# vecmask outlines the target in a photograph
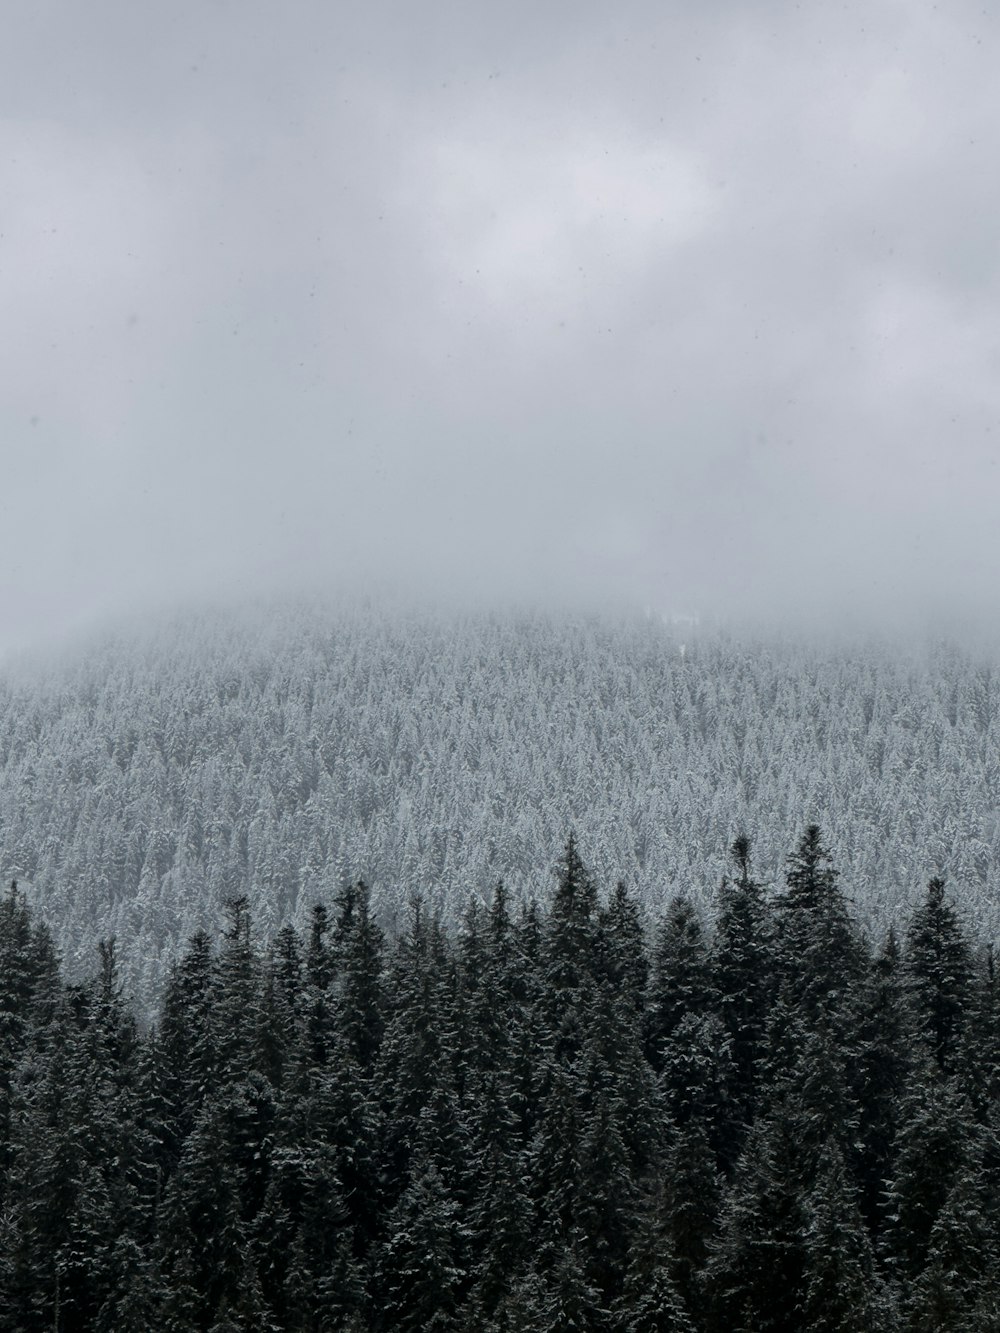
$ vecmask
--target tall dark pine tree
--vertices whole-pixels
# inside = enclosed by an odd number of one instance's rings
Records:
[[[988,946],[976,960],[963,1025],[963,1034],[957,1061],[957,1073],[979,1119],[985,1123],[990,1117],[992,1109],[1000,1103],[1000,979],[992,946]]]
[[[623,882],[618,882],[607,905],[600,913],[600,950],[602,974],[612,993],[619,996],[636,1011],[641,1011],[644,1005],[648,981],[649,965],[644,926],[638,906]]]
[[[895,1140],[893,1174],[886,1197],[885,1255],[894,1274],[901,1284],[913,1283],[923,1271],[931,1256],[931,1237],[942,1210],[961,1175],[973,1166],[977,1153],[982,1154],[982,1132],[975,1124],[970,1105],[952,1080],[943,1079],[932,1058],[914,1070],[899,1113],[900,1127]]]
[[[781,904],[778,929],[780,966],[787,991],[805,1017],[810,1022],[822,1016],[840,1026],[850,1021],[849,1006],[851,990],[863,974],[864,952],[837,881],[839,877],[817,825],[807,827],[796,851],[789,858],[786,878],[787,892]]]
[[[14,1075],[25,1049],[30,1028],[36,1017],[44,1021],[43,1007],[50,1007],[58,991],[58,964],[47,928],[33,921],[24,896],[13,881],[8,892],[0,901],[0,1200],[10,1161],[10,1109]]]
[[[215,960],[211,940],[205,932],[199,932],[190,940],[186,952],[173,967],[162,1002],[156,1046],[158,1084],[162,1101],[163,1141],[161,1155],[161,1169],[164,1177],[174,1169],[206,1099],[217,1082],[218,1059],[213,1014],[215,977]]]
[[[924,902],[913,915],[907,932],[904,961],[907,989],[917,1038],[932,1057],[939,1071],[948,1074],[955,1070],[966,1012],[972,997],[972,967],[969,948],[955,908],[945,897],[945,881],[936,877],[929,881]]]
[[[736,869],[735,879],[722,881],[712,953],[712,976],[718,995],[719,1012],[730,1043],[732,1073],[721,1147],[722,1162],[731,1173],[754,1117],[760,1058],[767,1025],[772,970],[768,920],[761,887],[752,876],[749,839],[744,834],[736,838],[729,852]]]
[[[895,1139],[899,1129],[899,1116],[911,1066],[900,951],[894,932],[890,930],[884,944],[873,960],[863,998],[859,1026],[860,1052],[855,1071],[860,1119],[860,1151],[857,1162],[861,1192],[860,1205],[867,1224],[874,1234],[880,1227],[884,1216],[884,1193],[891,1174]]]
[[[647,1056],[655,1069],[661,1071],[667,1058],[670,1041],[684,1019],[689,1016],[700,1017],[709,1011],[715,1000],[708,950],[701,919],[692,901],[684,896],[676,896],[671,900],[655,934],[647,1003],[645,1036]]]
[[[754,1123],[722,1211],[719,1235],[704,1276],[711,1309],[707,1327],[714,1333],[797,1333],[806,1264],[805,1222],[806,1217],[795,1129],[789,1118],[778,1114]]]
[[[347,1040],[354,1059],[365,1077],[371,1077],[378,1056],[385,1023],[385,1004],[383,970],[385,943],[383,932],[372,916],[369,887],[363,879],[345,889],[337,899],[337,912],[330,951],[333,960],[338,1013],[338,1027]]]
[[[990,1303],[996,1303],[1000,1242],[994,1180],[983,1159],[981,1144],[973,1143],[937,1215],[928,1240],[926,1265],[910,1288],[907,1302],[908,1326],[916,1333],[947,1333],[951,1330],[986,1330],[990,1319],[982,1317]]]
[[[13,1326],[31,1330],[39,1319],[59,1319],[64,1329],[113,1326],[127,1289],[121,1265],[125,1249],[150,1242],[156,1187],[154,1147],[143,1123],[140,1045],[134,1020],[119,990],[113,943],[100,946],[100,967],[93,981],[67,992],[21,1067],[9,1194],[9,1296]]]
[[[838,875],[816,824],[807,828],[796,850],[788,859],[785,894],[776,906],[775,943],[776,996],[769,1013],[765,1075],[771,1083],[779,1083],[802,1057],[802,1040],[819,1033],[836,1059],[845,1086],[857,1097],[858,1090],[853,1086],[859,1063],[859,1010],[863,1004],[863,985],[869,958],[838,885]]]
[[[547,922],[543,1006],[555,1055],[560,1060],[573,1059],[582,1048],[589,1010],[594,1000],[599,963],[598,959],[597,890],[577,850],[576,839],[571,833],[557,870],[557,885]]]
[[[877,1275],[871,1243],[859,1209],[855,1187],[837,1145],[829,1140],[820,1153],[815,1179],[805,1198],[805,1267],[796,1328],[804,1333],[888,1333],[893,1322],[890,1302]]]

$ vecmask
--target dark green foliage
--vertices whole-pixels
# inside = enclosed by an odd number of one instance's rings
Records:
[[[379,1309],[379,1327],[404,1333],[422,1333],[426,1330],[445,1330],[459,1328],[458,1311],[468,1277],[466,1258],[469,1234],[461,1219],[461,1210],[436,1164],[420,1152],[412,1162],[410,1183],[387,1218],[387,1238],[377,1261],[375,1278]]]
[[[713,934],[688,898],[676,898],[653,928],[650,958],[642,914],[621,884],[603,905],[573,837],[566,843],[550,908],[512,911],[505,889],[467,911],[455,936],[418,899],[402,932],[387,946],[360,881],[312,914],[305,937],[285,926],[259,949],[246,899],[230,898],[220,943],[197,934],[173,970],[156,1027],[140,1030],[122,993],[114,942],[102,944],[92,980],[66,986],[47,938],[14,891],[0,905],[0,1124],[4,1128],[0,1238],[0,1330],[339,1333],[537,1333],[988,1333],[997,1327],[1000,1244],[997,996],[990,955],[976,957],[937,881],[910,924],[903,958],[892,935],[874,958],[852,921],[819,830],[810,827],[790,860],[785,894],[767,896],[751,875],[748,839],[733,844],[734,881],[723,885]]]
[[[669,1042],[686,1017],[698,1017],[706,1013],[715,1000],[708,951],[701,920],[691,900],[678,896],[671,901],[655,936],[645,1024],[647,1054],[654,1068],[661,1070],[669,1058]]]
[[[796,851],[788,859],[786,882],[787,890],[777,913],[775,959],[780,998],[793,1008],[805,1027],[827,1026],[845,1046],[856,1035],[853,1008],[867,959],[856,927],[849,914],[829,852],[816,825],[808,826]]]
[[[883,946],[875,956],[862,997],[862,1006],[859,1018],[859,1057],[853,1081],[858,1097],[860,1143],[857,1160],[863,1215],[873,1233],[879,1229],[883,1215],[884,1191],[891,1172],[895,1139],[899,1128],[899,1115],[911,1065],[911,1057],[899,949],[894,932],[890,931]]]
[[[724,880],[720,890],[712,956],[712,973],[718,1000],[718,1011],[729,1039],[731,1066],[727,1114],[720,1128],[720,1153],[727,1171],[732,1172],[753,1117],[773,982],[772,944],[762,890],[751,874],[749,839],[743,834],[735,840],[729,852],[737,872],[735,881]]]
[[[821,1151],[813,1185],[805,1200],[805,1256],[798,1328],[804,1333],[874,1333],[889,1329],[891,1316],[888,1298],[876,1273],[872,1245],[858,1206],[857,1192],[838,1146],[830,1139]]]
[[[972,967],[969,949],[954,906],[946,900],[944,880],[934,877],[929,881],[925,900],[912,919],[907,935],[904,962],[914,1029],[918,1039],[942,1071],[952,1071],[956,1062],[966,1014],[972,1000]]]
[[[893,1174],[887,1196],[886,1250],[893,1271],[903,1282],[917,1279],[933,1256],[931,1237],[940,1213],[962,1172],[966,1170],[982,1139],[966,1099],[953,1085],[940,1079],[935,1063],[916,1068],[901,1109],[893,1157]]]

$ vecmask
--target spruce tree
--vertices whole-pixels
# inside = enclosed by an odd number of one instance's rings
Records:
[[[972,967],[968,945],[955,908],[945,897],[945,881],[936,877],[929,881],[925,900],[912,917],[907,931],[904,964],[914,1029],[918,1039],[943,1073],[953,1072],[956,1065],[965,1017],[972,995]]]
[[[712,977],[718,996],[719,1011],[729,1042],[732,1064],[727,1113],[721,1131],[721,1159],[727,1171],[731,1173],[754,1118],[761,1057],[770,1000],[772,966],[770,924],[761,889],[751,872],[750,840],[742,834],[733,843],[729,853],[737,872],[734,880],[724,880],[720,892],[711,959]]]
[[[858,1195],[837,1144],[829,1139],[820,1153],[815,1179],[805,1197],[804,1236],[805,1264],[797,1327],[804,1333],[879,1333],[892,1327],[892,1307],[876,1273],[872,1246],[860,1212]]]
[[[867,1224],[873,1233],[880,1228],[884,1214],[884,1192],[892,1173],[894,1146],[899,1127],[900,1110],[911,1066],[900,950],[894,933],[891,929],[882,947],[874,959],[864,991],[860,1019],[860,1057],[856,1067],[860,1124],[860,1151],[857,1161],[861,1191],[861,1208]]]
[[[678,895],[669,902],[665,915],[655,931],[647,1002],[645,1039],[647,1055],[654,1068],[661,1071],[667,1058],[668,1044],[684,1018],[705,1015],[715,1002],[708,950],[698,912],[689,898]]]

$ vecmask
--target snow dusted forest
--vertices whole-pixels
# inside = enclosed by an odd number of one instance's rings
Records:
[[[416,892],[450,923],[502,878],[515,899],[546,897],[549,866],[571,829],[602,886],[623,880],[643,906],[657,910],[677,891],[706,907],[724,872],[726,849],[739,831],[752,833],[760,878],[780,884],[785,856],[807,822],[821,822],[858,918],[877,932],[903,918],[931,874],[943,875],[969,923],[986,939],[1000,926],[1000,676],[989,656],[941,642],[890,648],[873,640],[841,647],[665,624],[657,618],[388,615],[376,606],[320,607],[297,602],[241,614],[184,616],[164,625],[118,631],[59,661],[10,664],[0,678],[0,872],[19,883],[50,926],[72,976],[89,972],[99,939],[116,936],[125,984],[147,1011],[155,1006],[166,967],[198,927],[218,928],[225,899],[244,894],[263,938],[288,921],[303,927],[311,907],[362,876],[371,884],[375,916],[391,931]]]
[[[0,825],[7,889],[0,912],[0,1329],[278,1333],[982,1333],[999,1328],[1000,1000],[991,943],[997,923],[1000,680],[987,655],[945,644],[816,643],[667,624],[654,617],[388,615],[373,605],[328,610],[300,603],[122,630],[60,659],[9,664],[0,689]]]

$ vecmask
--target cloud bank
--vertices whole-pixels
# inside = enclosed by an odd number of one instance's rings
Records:
[[[961,4],[735,5],[474,5],[187,3],[148,6],[54,0],[14,6],[0,56],[0,425],[3,635],[12,643],[130,605],[311,583],[391,580],[483,596],[617,594],[668,607],[776,613],[858,604],[879,613],[952,604],[993,613],[1000,562],[996,520],[1000,418],[1000,85],[1000,17]]]

